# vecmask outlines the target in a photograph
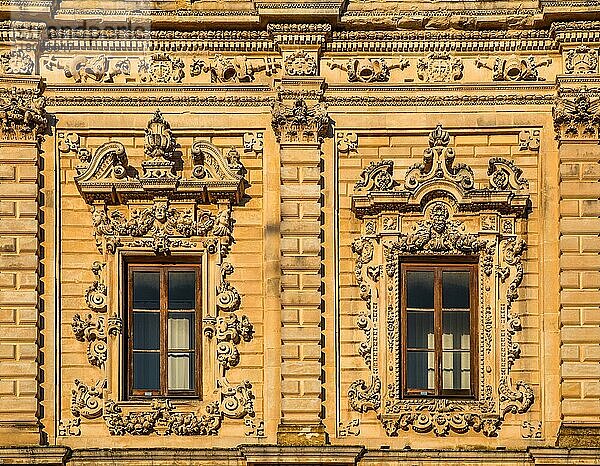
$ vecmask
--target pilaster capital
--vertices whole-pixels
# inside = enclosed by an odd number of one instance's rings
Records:
[[[299,98],[290,106],[284,104],[278,101],[273,104],[272,111],[272,126],[278,140],[281,144],[310,145],[319,145],[328,132],[330,121],[325,104],[319,103],[309,107],[304,99]]]
[[[557,141],[574,140],[596,140],[599,138],[600,124],[600,97],[597,92],[588,90],[585,85],[577,89],[570,89],[560,92],[556,99],[552,111]]]
[[[45,99],[42,95],[43,91],[43,83],[40,79],[0,77],[0,140],[22,140],[36,141],[43,137],[48,128],[48,116],[45,110]]]

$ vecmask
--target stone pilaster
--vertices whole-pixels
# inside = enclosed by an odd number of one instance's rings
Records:
[[[560,169],[560,274],[561,294],[560,298],[562,406],[563,421],[559,434],[559,446],[570,447],[597,446],[600,441],[600,354],[600,312],[599,308],[600,298],[600,184],[600,151],[599,142],[600,116],[597,110],[600,103],[598,97],[584,91],[564,93],[558,100],[554,112],[554,119],[559,145]]]
[[[39,183],[38,140],[45,131],[47,123],[43,100],[37,79],[0,78],[0,85],[3,89],[0,95],[0,445],[14,444],[40,444],[39,403],[39,325],[40,321],[39,252]]]
[[[281,284],[282,360],[281,374],[282,380],[281,421],[278,431],[278,444],[325,444],[325,434],[322,422],[322,307],[322,238],[321,142],[328,129],[329,120],[324,105],[299,99],[294,101],[276,103],[273,110],[273,127],[280,145],[281,167]],[[314,85],[321,86],[317,81],[313,81]]]

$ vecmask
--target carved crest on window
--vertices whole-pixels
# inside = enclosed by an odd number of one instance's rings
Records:
[[[511,161],[498,157],[490,158],[488,165],[488,182],[478,185],[473,170],[467,165],[456,163],[449,133],[439,126],[431,134],[422,161],[408,169],[403,182],[395,181],[393,160],[384,160],[371,164],[363,171],[352,196],[352,210],[363,222],[362,235],[353,242],[352,249],[356,257],[355,277],[367,308],[358,316],[357,327],[366,335],[358,350],[370,372],[370,380],[355,380],[347,389],[352,410],[363,413],[375,411],[388,435],[395,436],[401,431],[430,432],[440,436],[472,430],[495,437],[507,413],[525,413],[533,404],[533,390],[525,381],[513,381],[510,371],[521,353],[513,337],[522,327],[513,306],[518,297],[518,289],[523,279],[523,259],[527,243],[515,233],[514,223],[525,221],[530,209],[527,181],[523,178],[521,169]],[[418,257],[468,256],[478,261],[478,333],[477,397],[473,399],[445,399],[422,397],[403,398],[400,341],[400,263]]]

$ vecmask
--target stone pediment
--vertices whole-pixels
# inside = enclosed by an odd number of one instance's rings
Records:
[[[393,179],[393,160],[373,161],[361,174],[361,179],[355,184],[355,191],[352,197],[352,209],[359,218],[387,211],[400,212],[418,212],[433,198],[446,197],[456,202],[460,211],[467,212],[476,212],[490,209],[503,213],[512,213],[524,217],[529,209],[529,197],[525,193],[529,183],[521,177],[523,171],[511,161],[498,157],[493,157],[489,161],[487,174],[489,178],[488,185],[476,187],[472,170],[467,164],[454,164],[455,152],[449,145],[451,136],[439,124],[429,137],[429,147],[424,152],[423,161],[414,165],[407,170],[403,186]]]
[[[82,164],[77,167],[76,185],[87,203],[101,201],[107,204],[122,204],[130,200],[151,200],[158,196],[170,200],[190,200],[202,204],[214,203],[221,199],[228,200],[233,204],[239,204],[244,194],[243,167],[239,159],[239,155],[233,148],[226,154],[207,141],[195,141],[191,148],[191,159],[178,161],[180,154],[176,149],[177,145],[168,123],[158,110],[147,126],[144,150],[146,158],[141,164],[141,171],[129,164],[124,144],[116,141],[107,142],[98,147],[92,156],[86,149],[78,149]],[[186,163],[191,165],[191,177],[185,179],[182,175],[182,168]]]

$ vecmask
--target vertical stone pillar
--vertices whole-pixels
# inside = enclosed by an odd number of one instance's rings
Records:
[[[37,78],[0,78],[0,144],[0,445],[40,444],[39,399],[39,325],[40,321],[39,248],[39,185],[38,140],[48,126]]]
[[[554,112],[554,120],[559,142],[560,174],[560,275],[561,293],[560,297],[562,406],[561,412],[563,420],[559,434],[559,446],[566,447],[597,446],[600,441],[600,278],[600,151],[599,142],[600,114],[596,112],[599,102],[584,91],[564,95],[557,102]]]
[[[278,444],[325,444],[325,432],[321,421],[322,415],[322,306],[321,299],[322,261],[321,244],[322,227],[321,160],[321,141],[328,129],[329,119],[323,105],[299,99],[293,102],[275,104],[273,111],[273,127],[280,143],[281,171],[280,195],[281,199],[281,305],[282,337],[281,397],[281,421],[278,431]]]

